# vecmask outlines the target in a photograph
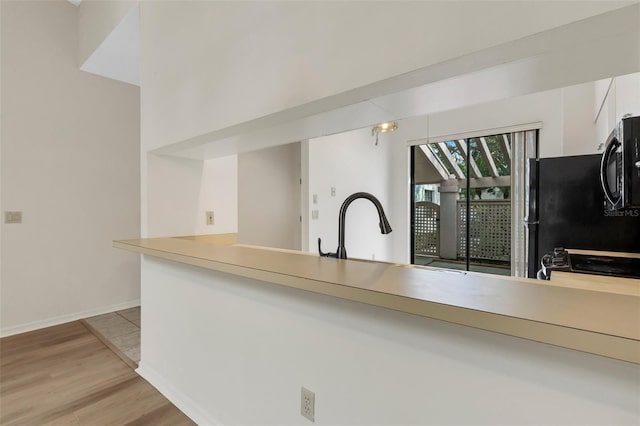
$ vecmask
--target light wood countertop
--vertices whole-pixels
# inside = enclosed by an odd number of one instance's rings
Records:
[[[550,281],[517,278],[371,261],[341,260],[285,250],[278,250],[232,244],[235,240],[228,236],[200,237],[161,238],[114,241],[114,247],[169,260],[377,306],[596,354],[640,364],[640,293],[635,286],[640,286],[640,280],[588,276],[588,286],[581,288],[579,274],[567,277],[560,276]],[[615,284],[610,292],[606,289],[610,284]]]
[[[636,279],[612,277],[605,277],[598,275],[556,271],[552,271],[550,281],[541,281],[542,284],[552,285],[585,290],[597,291],[607,293],[614,293],[623,294],[640,297],[640,280]]]

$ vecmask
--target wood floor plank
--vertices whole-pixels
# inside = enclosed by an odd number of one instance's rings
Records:
[[[171,404],[165,404],[153,411],[152,411],[137,419],[126,424],[126,426],[140,426],[144,425],[163,426],[187,426],[192,424],[192,422],[188,417],[178,410],[175,410]]]
[[[70,414],[57,418],[51,422],[43,423],[42,426],[79,426],[81,425],[75,414],[71,413]]]
[[[23,425],[57,425],[90,426],[136,424],[150,424],[194,425],[191,421],[97,338],[80,321],[0,339],[0,426]]]
[[[105,424],[110,423],[121,424],[125,424],[129,422],[131,418],[139,418],[159,408],[166,403],[166,399],[159,397],[158,393],[147,383],[141,380],[137,380],[121,385],[118,391],[98,400],[91,404],[89,404],[74,412],[82,424]],[[133,404],[128,404],[132,401],[136,402]]]

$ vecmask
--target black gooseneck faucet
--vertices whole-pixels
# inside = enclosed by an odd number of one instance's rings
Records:
[[[380,220],[379,225],[382,234],[388,234],[392,232],[392,229],[389,224],[382,206],[378,199],[370,193],[362,192],[358,192],[347,197],[340,208],[339,219],[339,244],[336,253],[324,253],[321,249],[321,238],[318,238],[318,249],[320,256],[327,257],[333,257],[341,259],[347,259],[345,244],[345,221],[347,208],[355,200],[361,198],[367,199],[373,203],[377,210]]]

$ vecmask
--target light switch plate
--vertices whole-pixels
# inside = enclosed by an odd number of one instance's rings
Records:
[[[312,219],[317,220],[319,217],[319,211],[317,210],[312,210]]]
[[[17,224],[22,223],[22,212],[20,211],[5,211],[5,223],[8,224],[12,223]]]

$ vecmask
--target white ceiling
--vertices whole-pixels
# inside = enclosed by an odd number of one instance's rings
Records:
[[[76,6],[80,6],[78,5],[80,4],[82,0],[68,0],[68,1]]]

